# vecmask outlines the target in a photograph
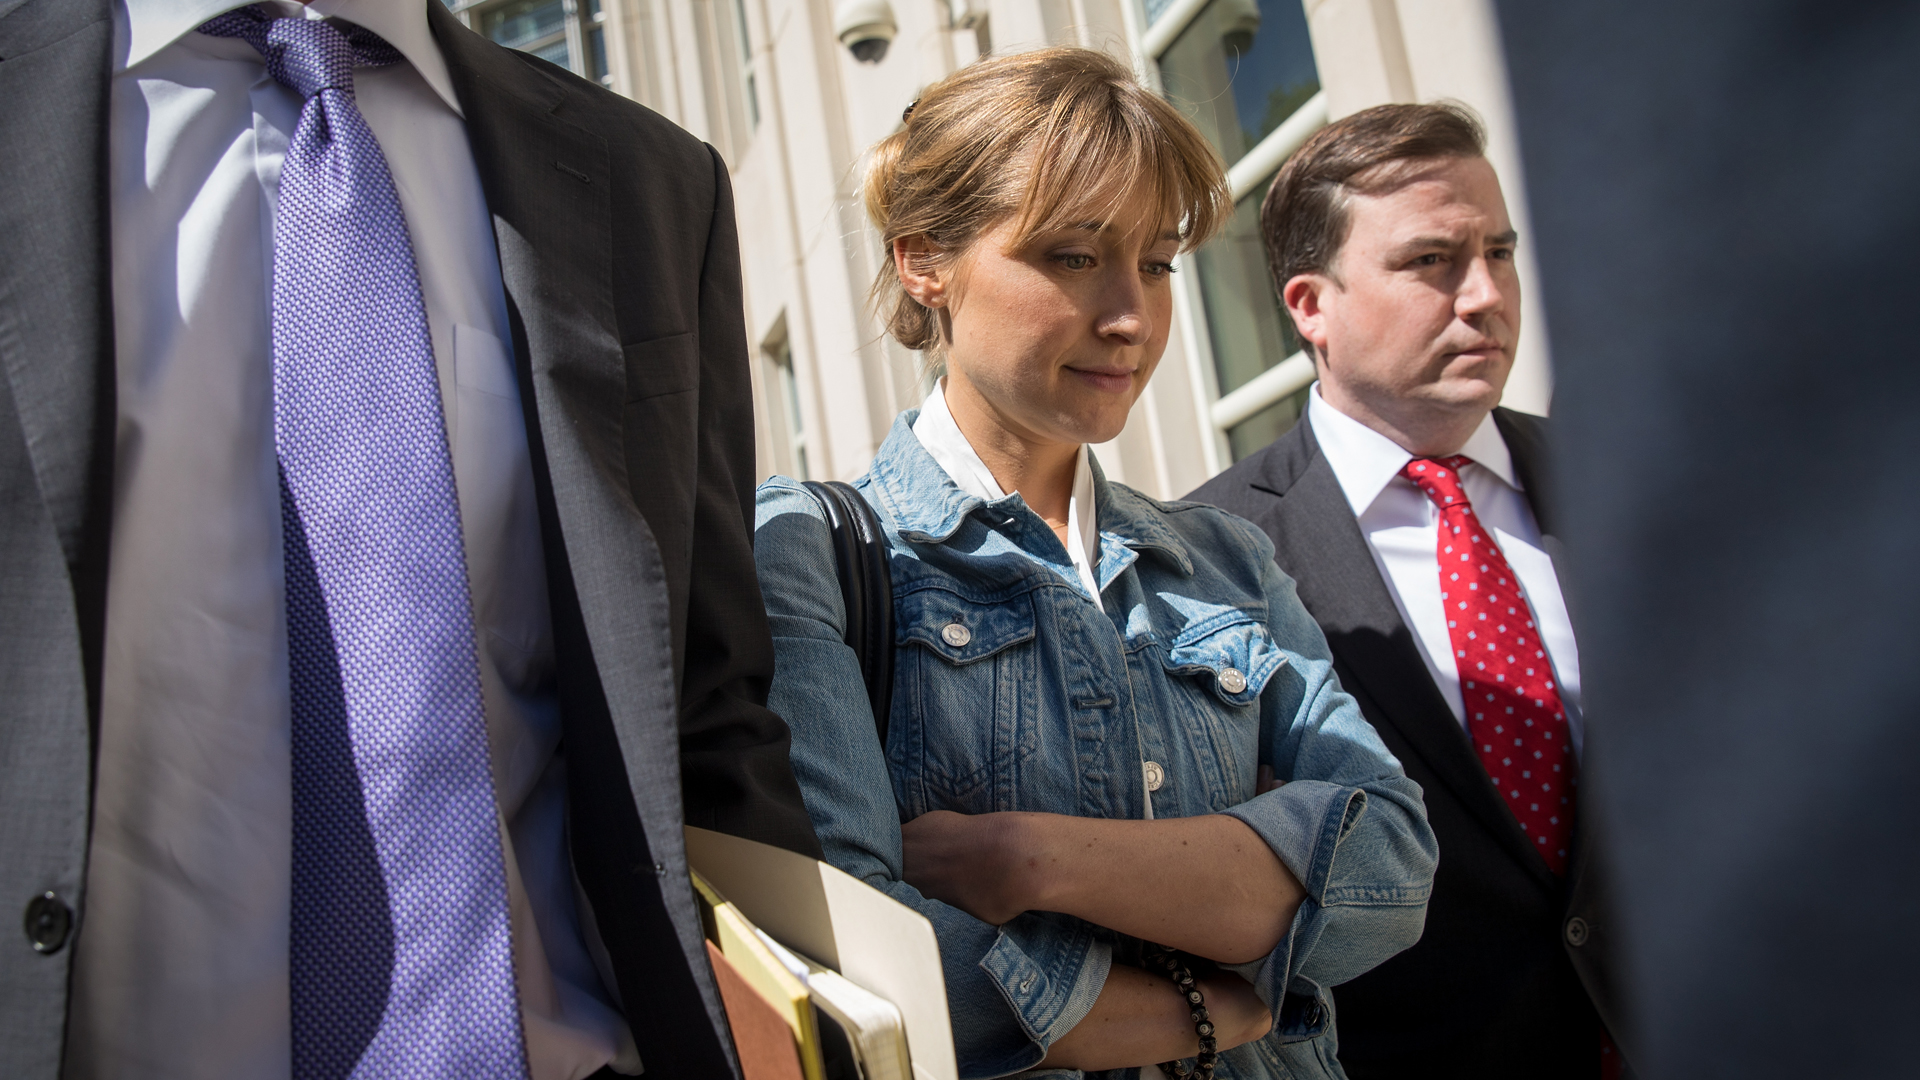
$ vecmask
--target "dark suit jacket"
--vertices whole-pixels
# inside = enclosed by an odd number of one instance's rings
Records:
[[[532,453],[550,589],[570,790],[573,864],[592,905],[639,1048],[652,1076],[724,1077],[731,1053],[686,875],[682,821],[819,853],[787,760],[788,729],[764,704],[774,659],[751,561],[752,423],[735,228],[726,169],[710,148],[641,106],[463,29],[439,2],[424,2],[458,94],[494,227]],[[107,108],[112,26],[109,0],[0,0],[0,381],[0,899],[16,914],[49,892],[84,925],[85,875],[114,475],[115,387],[108,244]],[[70,943],[41,920],[42,953],[12,929],[0,937],[0,1076],[54,1078],[63,1042]]]
[[[1583,836],[1567,881],[1556,880],[1504,805],[1459,723],[1436,687],[1384,582],[1337,480],[1305,419],[1274,443],[1230,468],[1189,496],[1249,518],[1272,537],[1277,565],[1297,581],[1300,598],[1328,636],[1340,681],[1421,788],[1441,852],[1424,934],[1418,945],[1335,990],[1341,1061],[1356,1080],[1378,1077],[1537,1078],[1599,1075],[1600,1015],[1610,1015],[1609,929],[1588,838]],[[1558,569],[1545,456],[1545,422],[1537,417],[1498,408],[1494,416]]]
[[[1920,782],[1920,499],[1913,495],[1920,450],[1920,371],[1914,339],[1920,239],[1920,4],[1787,0],[1499,0],[1540,279],[1551,308],[1562,534],[1575,554],[1584,697],[1605,713],[1588,797],[1606,818],[1630,976],[1636,1067],[1661,1078],[1911,1077],[1920,1071],[1908,1032],[1920,1007],[1920,937],[1913,928],[1920,883]]]

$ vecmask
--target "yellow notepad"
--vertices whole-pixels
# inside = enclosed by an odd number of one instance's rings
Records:
[[[693,881],[711,937],[724,957],[747,984],[771,1005],[793,1031],[806,1080],[826,1080],[818,1030],[808,988],[788,970],[757,937],[753,925],[696,873]]]

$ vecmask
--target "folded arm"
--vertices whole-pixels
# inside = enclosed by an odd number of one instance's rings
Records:
[[[1235,817],[1217,815],[1160,820],[1095,819],[1043,813],[961,814],[937,810],[902,826],[906,879],[924,892],[996,925],[1028,910],[1066,913],[1121,933],[1223,963],[1246,963],[1268,955],[1284,936],[1304,895],[1300,883],[1256,831]]]

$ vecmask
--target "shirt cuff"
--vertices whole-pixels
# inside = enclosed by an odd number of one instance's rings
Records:
[[[980,967],[1000,990],[1041,1054],[1086,1017],[1097,1000],[1112,965],[1112,945],[1094,934],[1093,928],[1079,919],[1028,912],[1001,927],[996,942],[981,959]]]

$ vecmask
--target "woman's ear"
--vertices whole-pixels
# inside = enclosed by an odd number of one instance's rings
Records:
[[[896,238],[892,253],[897,274],[906,293],[925,308],[934,309],[945,307],[947,303],[946,285],[937,272],[939,251],[925,234]]]

